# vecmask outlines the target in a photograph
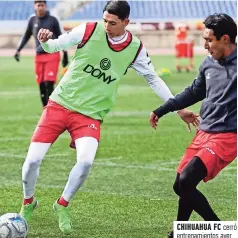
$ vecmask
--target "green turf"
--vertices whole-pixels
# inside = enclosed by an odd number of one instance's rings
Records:
[[[122,79],[116,104],[102,126],[101,143],[92,169],[88,179],[71,203],[72,220],[75,231],[70,237],[79,238],[131,238],[165,238],[167,233],[172,228],[172,221],[176,218],[177,198],[172,189],[176,167],[186,147],[194,136],[194,131],[189,134],[184,123],[175,114],[171,114],[160,120],[158,130],[153,130],[148,123],[148,116],[150,112],[162,103],[162,102],[147,85],[145,80],[137,75],[133,70],[129,70],[128,74]],[[31,136],[42,110],[39,95],[38,89],[35,83],[32,58],[22,57],[21,62],[17,63],[11,58],[0,57],[0,69],[1,73],[0,86],[0,98],[1,102],[0,113],[0,154],[1,160],[0,175],[0,214],[20,211],[22,198],[21,177],[21,168],[27,151]],[[68,147],[70,140],[68,134],[64,133],[57,141],[47,155],[41,166],[41,171],[36,190],[36,194],[41,206],[35,211],[34,218],[29,224],[30,228],[29,238],[57,238],[66,237],[59,232],[56,219],[52,211],[52,205],[61,193],[70,170],[75,162],[75,151]],[[220,173],[218,177],[205,185],[201,183],[199,187],[207,197],[217,213],[224,220],[236,220],[236,160]],[[163,78],[174,93],[178,93],[191,82],[197,73],[185,73],[175,74],[174,69],[173,57],[169,56],[151,57],[156,69],[167,67],[172,70],[172,76]],[[196,57],[195,60],[197,69],[203,57]],[[198,113],[200,103],[191,108]],[[197,215],[193,215],[191,220],[201,220]]]

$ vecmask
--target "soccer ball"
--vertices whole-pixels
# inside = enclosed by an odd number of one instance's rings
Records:
[[[28,227],[27,223],[23,217],[16,213],[9,213],[2,215],[0,218],[0,238],[26,238],[26,237],[28,233]]]

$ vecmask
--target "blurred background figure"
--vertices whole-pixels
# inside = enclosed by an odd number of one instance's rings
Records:
[[[193,60],[194,52],[193,53],[194,44],[193,40],[189,39],[188,34],[189,28],[188,30],[188,25],[187,25],[184,23],[179,23],[175,32],[176,41],[175,42],[175,60],[176,68],[177,72],[181,72],[182,69],[184,69],[188,72],[194,69],[194,64]],[[182,62],[181,59],[185,59],[184,58],[188,59],[188,62]]]
[[[58,38],[58,36],[62,34],[59,23],[56,17],[52,16],[47,9],[47,2],[42,0],[38,0],[34,2],[35,14],[31,15],[28,20],[27,28],[18,46],[14,57],[16,61],[20,62],[20,52],[33,34],[35,42],[36,55],[34,60],[35,64],[35,69],[36,81],[39,86],[42,105],[45,106],[47,105],[49,97],[54,89],[54,85],[57,81],[57,77],[60,60],[60,54],[59,52],[51,54],[46,53],[41,46],[37,38],[38,31],[42,28],[46,28],[50,29],[53,33],[53,38]],[[64,67],[64,71],[68,63],[68,56],[66,51],[63,51],[62,67]]]

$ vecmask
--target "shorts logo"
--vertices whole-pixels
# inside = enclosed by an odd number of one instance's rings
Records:
[[[111,61],[109,59],[105,58],[103,58],[100,62],[100,68],[104,70],[108,70],[111,66]]]
[[[47,74],[50,76],[54,76],[54,72],[52,71],[51,71]]]
[[[97,126],[96,128],[95,124],[92,124],[87,127],[97,130]]]
[[[206,148],[211,154],[215,155],[215,152],[211,149],[207,147]]]

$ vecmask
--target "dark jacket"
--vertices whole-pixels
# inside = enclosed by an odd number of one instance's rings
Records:
[[[157,116],[161,117],[169,112],[183,109],[194,104],[199,101],[203,100],[200,112],[201,120],[200,129],[206,132],[216,133],[219,132],[237,132],[237,49],[221,62],[214,60],[211,56],[207,56],[199,68],[199,73],[193,82],[191,86],[187,87],[184,91],[176,95],[173,99],[169,99],[166,103],[154,111]]]
[[[42,54],[42,53],[46,54],[46,53],[41,46],[40,42],[38,41],[37,36],[38,33],[41,28],[49,29],[52,33],[53,31],[53,35],[52,39],[56,39],[57,38],[62,34],[58,20],[53,15],[52,17],[48,11],[47,11],[45,16],[43,17],[39,17],[34,14],[29,19],[26,31],[17,49],[18,51],[22,51],[21,50],[28,41],[30,38],[32,34],[34,38],[36,46],[36,53],[38,54]]]

